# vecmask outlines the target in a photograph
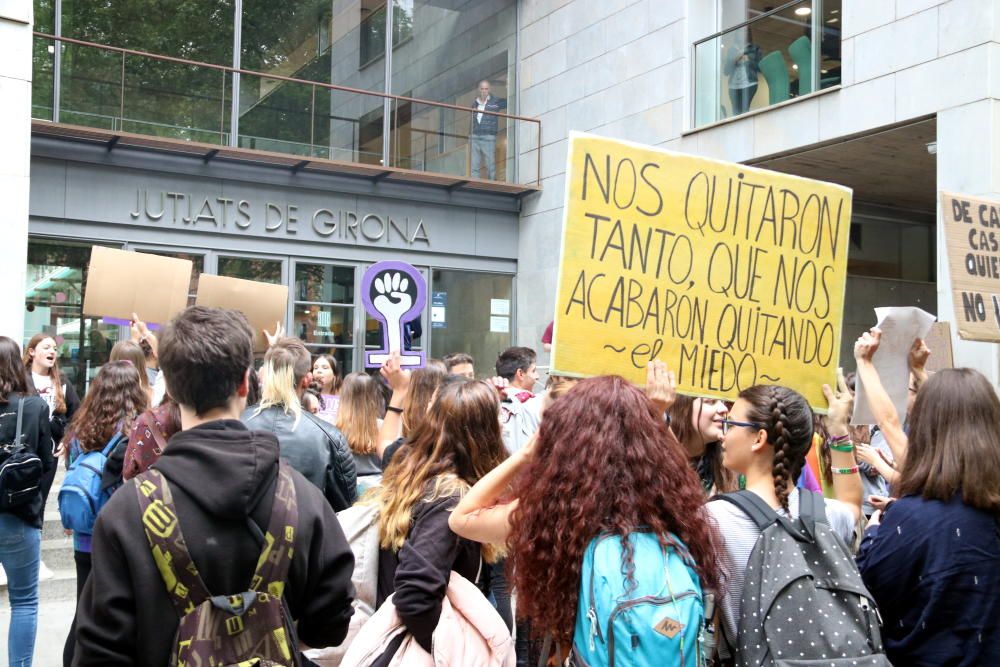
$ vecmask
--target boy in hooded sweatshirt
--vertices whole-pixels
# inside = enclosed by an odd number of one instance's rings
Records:
[[[179,314],[167,325],[159,343],[159,360],[170,393],[180,405],[182,430],[171,437],[155,467],[168,481],[187,547],[208,591],[215,595],[232,595],[249,589],[262,546],[248,519],[265,531],[271,512],[278,479],[278,441],[272,433],[250,431],[238,420],[246,404],[248,377],[253,361],[253,335],[245,317],[237,311],[193,306]],[[94,567],[79,601],[75,666],[100,666],[169,664],[179,620],[145,536],[134,480],[129,481],[111,497],[100,513],[93,535]],[[300,641],[315,648],[336,645],[344,640],[353,608],[353,555],[332,508],[317,488],[295,471],[291,472],[298,510],[293,556],[283,593]]]

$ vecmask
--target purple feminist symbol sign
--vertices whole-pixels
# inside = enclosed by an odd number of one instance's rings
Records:
[[[423,277],[416,268],[406,263],[395,261],[383,261],[373,265],[364,274],[361,285],[362,298],[367,312],[382,323],[383,338],[382,349],[365,353],[365,367],[379,367],[389,358],[391,351],[401,352],[401,367],[420,367],[424,365],[425,353],[404,350],[404,324],[420,316],[426,301],[426,285]]]

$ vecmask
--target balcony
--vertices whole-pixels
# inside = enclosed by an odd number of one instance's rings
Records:
[[[520,196],[540,189],[535,168],[530,178],[518,179],[517,155],[531,152],[539,159],[540,120],[496,111],[476,111],[468,107],[358,89],[288,76],[264,73],[99,44],[35,32],[32,113],[34,134],[105,143],[110,148],[130,146],[199,156],[207,160],[231,160],[283,166],[296,171],[322,171],[370,179],[421,183],[452,189],[487,191]],[[481,127],[493,125],[475,114],[496,118],[496,131],[473,136],[474,117]]]
[[[748,20],[695,43],[695,127],[702,127],[841,84],[841,0],[796,0],[767,10]]]

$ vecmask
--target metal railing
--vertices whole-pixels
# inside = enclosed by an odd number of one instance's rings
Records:
[[[35,49],[33,116],[45,120],[165,138],[247,148],[268,145],[267,150],[324,159],[387,166],[466,178],[539,185],[541,124],[536,118],[350,87],[105,45],[36,31],[34,37],[49,48]],[[480,174],[471,174],[474,145],[472,138],[473,116],[478,113],[497,118],[493,161],[480,155]],[[535,150],[536,173],[515,179],[517,157]],[[383,149],[383,131],[387,125],[390,135],[388,153]],[[387,108],[391,120],[382,122]]]

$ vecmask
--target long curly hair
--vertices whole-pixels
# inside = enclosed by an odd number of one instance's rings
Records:
[[[670,532],[684,542],[690,550],[705,588],[718,590],[720,576],[716,559],[718,539],[703,510],[704,495],[696,473],[689,467],[683,448],[641,391],[619,376],[604,376],[581,381],[546,411],[532,455],[513,484],[512,495],[520,500],[511,517],[511,533],[508,539],[508,565],[518,598],[518,610],[528,616],[538,633],[551,633],[556,641],[567,646],[573,636],[583,555],[589,543],[602,532],[620,536],[627,558],[627,577],[635,575],[628,535],[637,529],[652,530],[666,548],[671,543]]]
[[[132,363],[125,361],[116,361],[103,364],[94,379],[80,407],[76,412],[67,430],[66,440],[77,439],[83,452],[101,450],[117,432],[129,436],[134,420],[147,408],[148,394],[142,387],[138,370]]]
[[[380,510],[380,541],[383,548],[399,550],[408,536],[414,507],[423,500],[430,501],[457,494],[462,495],[474,484],[506,458],[499,421],[499,398],[494,388],[484,381],[462,381],[442,387],[426,415],[384,472],[382,483],[366,501],[378,503]],[[495,560],[500,550],[496,546],[484,545],[483,552],[489,562]]]

